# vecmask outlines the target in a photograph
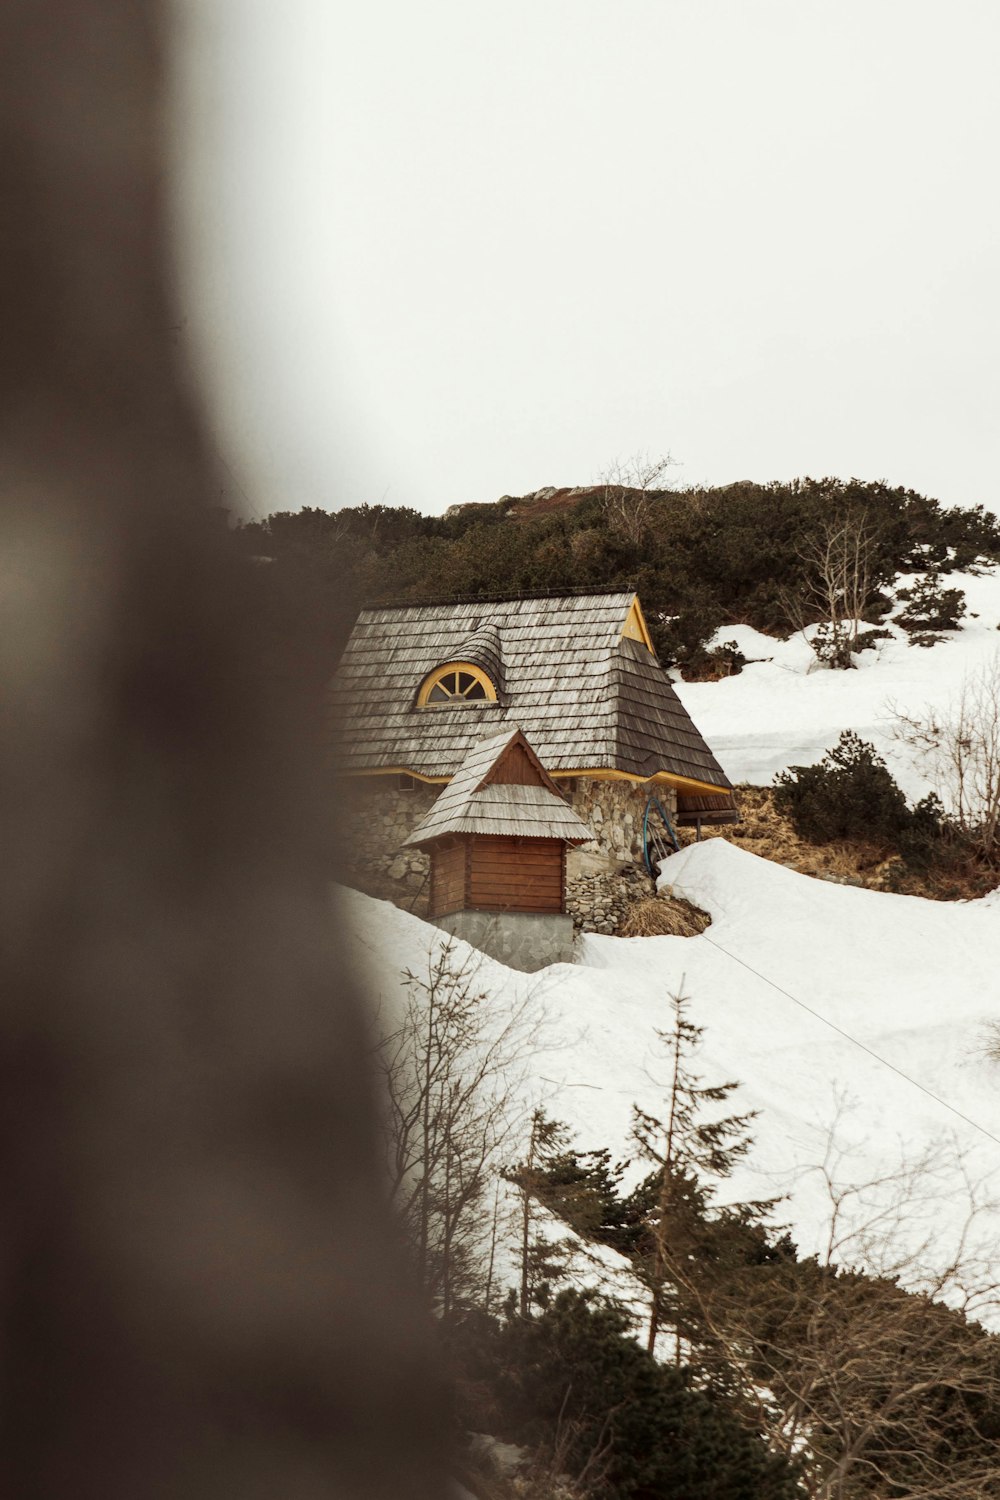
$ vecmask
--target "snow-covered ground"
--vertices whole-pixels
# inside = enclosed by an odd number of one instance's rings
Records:
[[[960,687],[963,677],[992,662],[1000,651],[1000,570],[980,574],[954,573],[942,575],[943,588],[959,588],[965,593],[968,611],[959,628],[938,644],[927,648],[909,645],[904,630],[887,622],[893,638],[857,655],[857,670],[841,671],[820,668],[807,641],[800,634],[787,641],[771,638],[747,626],[726,626],[719,631],[713,642],[735,641],[750,663],[740,674],[717,683],[675,683],[677,692],[732,781],[768,785],[776,772],[793,765],[817,762],[848,727],[876,745],[907,795],[916,800],[932,788],[911,756],[891,735],[895,708],[922,715],[929,706],[941,709]],[[897,589],[913,580],[899,578]]]
[[[976,902],[946,904],[820,882],[757,857],[720,838],[686,848],[663,863],[662,883],[711,913],[713,925],[700,937],[619,939],[590,935],[579,944],[577,962],[525,977],[456,943],[456,961],[472,964],[488,1010],[501,1018],[526,997],[534,1012],[528,1068],[513,1080],[524,1114],[537,1102],[574,1129],[581,1149],[608,1147],[616,1158],[635,1154],[629,1137],[633,1106],[662,1111],[667,1064],[656,1030],[670,1027],[670,994],[690,995],[692,1020],[707,1029],[698,1068],[706,1082],[741,1081],[725,1112],[758,1110],[753,1154],[726,1190],[735,1198],[788,1194],[779,1214],[804,1252],[826,1250],[831,1200],[820,1166],[826,1161],[836,1187],[894,1179],[845,1209],[847,1226],[863,1221],[876,1201],[888,1218],[909,1248],[932,1236],[931,1260],[943,1265],[965,1217],[970,1179],[1000,1200],[1000,1065],[985,1056],[985,1033],[1000,1020],[1000,890]],[[992,663],[1000,646],[1000,572],[948,576],[943,584],[965,589],[970,614],[959,631],[931,649],[909,646],[901,630],[847,673],[818,669],[806,641],[777,642],[744,627],[723,630],[754,662],[737,677],[716,684],[681,684],[678,691],[732,779],[767,783],[779,768],[817,760],[846,727],[877,743],[910,796],[923,795],[928,785],[890,733],[891,704],[916,713],[948,703],[966,675]],[[343,907],[354,953],[373,995],[390,1009],[399,1002],[402,969],[426,970],[430,949],[446,940],[436,929],[389,905],[347,892]],[[900,1166],[941,1149],[943,1159],[919,1181],[899,1183]],[[986,1245],[1000,1244],[1000,1210],[987,1210],[976,1231]],[[960,1170],[950,1156],[952,1142],[965,1161]]]
[[[829,884],[786,870],[719,839],[691,846],[664,862],[662,881],[712,913],[712,927],[695,938],[583,938],[577,962],[525,977],[458,945],[456,955],[477,964],[476,983],[500,1015],[530,992],[538,1019],[528,1078],[519,1086],[527,1102],[542,1101],[551,1115],[572,1125],[582,1149],[606,1146],[617,1156],[634,1154],[628,1140],[633,1105],[662,1111],[667,1064],[655,1032],[670,1024],[669,995],[682,991],[691,997],[691,1019],[707,1029],[698,1066],[706,1082],[741,1081],[726,1110],[758,1109],[753,1156],[732,1183],[733,1196],[790,1195],[779,1213],[804,1251],[824,1250],[830,1203],[819,1171],[836,1121],[836,1148],[847,1153],[834,1172],[843,1184],[868,1182],[954,1137],[976,1179],[1000,1170],[1000,1067],[983,1056],[983,1029],[1000,1017],[1000,892],[976,902],[947,904]],[[344,910],[372,990],[387,1000],[398,991],[401,968],[426,969],[428,948],[444,939],[434,928],[390,906],[350,892]],[[923,1183],[933,1200],[921,1206],[908,1186],[908,1244],[932,1230],[942,1236],[941,1259],[965,1214],[963,1177],[946,1167]],[[981,1225],[986,1240],[1000,1239],[1000,1215],[992,1214]]]

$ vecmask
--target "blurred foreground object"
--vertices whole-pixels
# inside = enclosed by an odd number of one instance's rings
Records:
[[[0,605],[0,829],[0,999],[3,1364],[0,1492],[11,1497],[401,1500],[435,1496],[437,1412],[421,1320],[405,1291],[380,1185],[361,1017],[338,969],[328,906],[329,850],[316,762],[309,662],[275,661],[272,638],[210,512],[214,481],[197,410],[179,369],[167,281],[160,145],[162,16],[156,6],[127,0],[8,0],[0,12]]]

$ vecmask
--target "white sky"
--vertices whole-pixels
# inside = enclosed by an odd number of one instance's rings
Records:
[[[998,190],[1000,7],[996,0],[418,0],[178,0],[184,22],[176,107],[182,303],[193,350],[215,396],[220,449],[234,476],[225,503],[259,512],[382,501],[436,512],[453,503],[594,480],[618,456],[673,453],[680,483],[835,474],[907,484],[949,502],[1000,505],[1000,194]]]

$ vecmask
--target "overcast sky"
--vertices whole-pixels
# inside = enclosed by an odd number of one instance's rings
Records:
[[[232,472],[226,503],[267,511],[383,502],[437,512],[454,503],[592,481],[617,457],[671,452],[680,483],[783,479],[802,474],[884,478],[954,502],[1000,506],[1000,172],[1000,4],[995,0],[394,0],[186,0],[175,105],[184,325],[216,406],[220,452]]]

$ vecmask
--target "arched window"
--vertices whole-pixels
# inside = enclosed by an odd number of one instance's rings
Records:
[[[424,680],[418,693],[417,707],[435,707],[475,701],[496,701],[496,691],[494,685],[481,669],[469,662],[452,662],[436,669]]]

